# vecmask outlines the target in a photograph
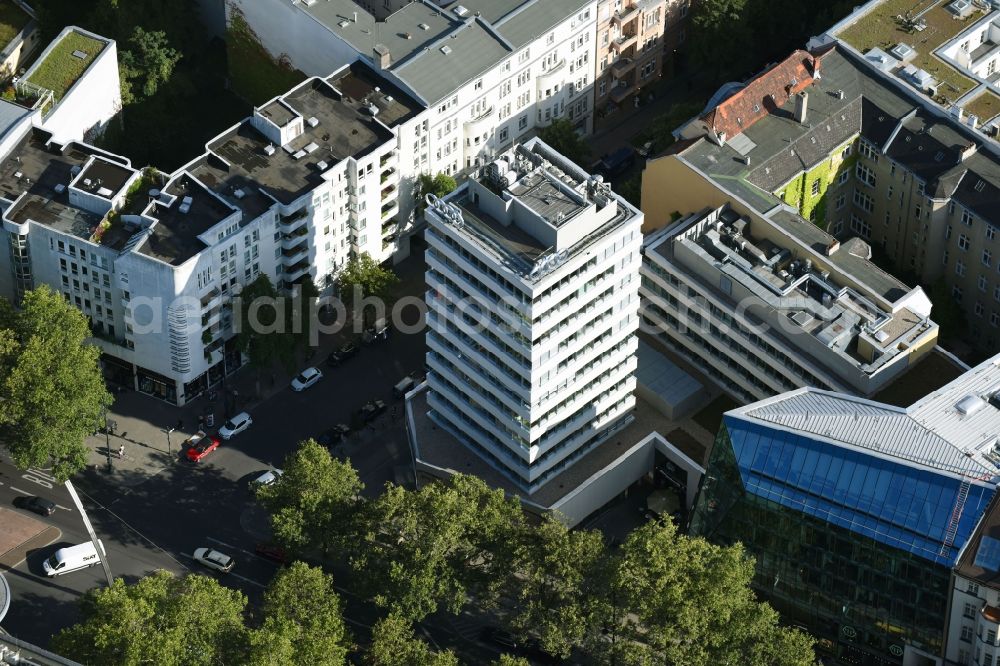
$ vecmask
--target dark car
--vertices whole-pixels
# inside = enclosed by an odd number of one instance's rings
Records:
[[[367,423],[373,420],[378,416],[386,411],[386,405],[384,401],[376,399],[368,402],[358,412],[362,420]]]
[[[320,435],[316,441],[323,446],[329,447],[338,443],[344,440],[348,434],[352,433],[352,429],[348,424],[340,423],[334,426]]]
[[[14,506],[23,509],[28,510],[43,516],[48,516],[53,514],[56,509],[56,504],[50,500],[36,496],[28,496],[26,497],[19,497],[14,500]]]
[[[327,365],[333,367],[337,366],[355,355],[359,349],[355,342],[348,342],[329,354],[326,361]]]
[[[289,556],[286,550],[280,546],[270,543],[258,543],[255,548],[256,554],[265,559],[281,564],[287,564],[290,560]]]
[[[633,148],[627,146],[618,149],[610,154],[603,156],[599,163],[599,172],[608,177],[618,176],[632,167],[635,161],[635,152]]]

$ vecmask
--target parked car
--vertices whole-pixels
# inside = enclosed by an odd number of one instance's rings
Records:
[[[36,496],[24,496],[15,498],[13,501],[15,507],[31,511],[43,516],[48,516],[53,514],[56,509],[56,504],[50,500]]]
[[[363,422],[367,423],[371,421],[381,414],[386,411],[386,405],[384,401],[376,399],[368,402],[358,412]]]
[[[333,444],[341,441],[347,437],[352,431],[349,425],[342,423],[338,423],[329,430],[328,433]]]
[[[358,345],[352,341],[346,343],[339,348],[328,355],[326,362],[328,366],[335,367],[339,365],[356,354],[358,350]]]
[[[282,564],[286,564],[291,560],[286,550],[280,546],[270,543],[258,543],[255,548],[256,554],[265,559]]]
[[[599,164],[599,172],[608,177],[614,177],[619,175],[628,170],[635,163],[635,152],[633,148],[626,146],[616,150],[609,154],[602,157]]]
[[[199,462],[207,455],[216,449],[220,446],[220,440],[216,437],[206,435],[204,432],[200,431],[185,441],[186,450],[185,454],[188,460],[192,462]]]
[[[249,414],[244,411],[228,419],[219,432],[219,436],[224,440],[228,440],[247,429],[253,423]]]
[[[321,371],[314,367],[310,367],[304,370],[291,381],[291,387],[293,391],[300,392],[312,386],[322,379],[323,375]]]
[[[227,573],[231,571],[235,564],[234,558],[210,548],[199,548],[194,551],[193,558],[198,562],[206,567],[222,573]]]
[[[280,469],[267,470],[261,474],[251,482],[251,488],[254,489],[261,486],[268,486],[274,483],[284,472]]]

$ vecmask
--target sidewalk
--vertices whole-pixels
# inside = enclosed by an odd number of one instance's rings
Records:
[[[205,431],[216,431],[224,422],[226,417],[242,411],[253,412],[254,408],[288,386],[294,375],[309,365],[321,367],[329,353],[357,335],[349,323],[342,331],[331,335],[321,335],[317,346],[305,361],[300,353],[298,366],[289,371],[278,363],[260,379],[260,395],[256,396],[258,379],[256,370],[247,364],[225,379],[224,386],[217,386],[215,400],[209,400],[208,394],[197,397],[181,408],[137,391],[127,391],[116,395],[107,417],[115,426],[107,436],[102,432],[87,438],[87,445],[90,450],[88,465],[91,470],[106,473],[109,449],[112,469],[118,484],[126,487],[136,485],[176,463],[180,456],[182,443],[199,430],[199,416],[214,415],[214,426],[204,426]],[[423,254],[419,251],[396,267],[400,282],[395,291],[400,295],[419,292],[423,287]],[[118,456],[119,449],[124,445],[124,459]],[[174,427],[168,438],[166,430]]]

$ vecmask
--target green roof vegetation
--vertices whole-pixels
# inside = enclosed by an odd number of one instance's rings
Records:
[[[1000,96],[989,91],[985,91],[963,106],[966,114],[971,114],[976,115],[980,122],[987,121],[1000,114]]]
[[[30,18],[28,14],[10,0],[0,0],[0,48],[6,46],[24,27],[29,22]]]
[[[937,57],[933,52],[983,16],[977,12],[967,19],[958,19],[945,8],[950,0],[886,0],[866,15],[840,32],[838,37],[862,53],[876,46],[887,51],[900,42],[907,43],[919,53],[911,62],[914,66],[925,70],[941,83],[937,94],[951,103],[975,87],[976,82],[960,73],[956,68]],[[913,18],[918,16],[927,24],[923,31],[907,30],[896,17],[908,15]]]
[[[56,44],[43,61],[38,63],[27,80],[31,83],[53,91],[56,102],[62,97],[87,69],[91,63],[104,48],[105,42],[95,39],[74,31],[67,34]],[[74,55],[77,50],[87,54],[82,59]]]

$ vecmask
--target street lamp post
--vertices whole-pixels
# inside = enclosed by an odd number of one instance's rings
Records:
[[[168,450],[168,454],[172,453],[171,452],[171,439],[170,434],[176,430],[176,428],[172,427],[162,431],[166,433],[167,438]]]
[[[107,410],[105,407],[103,416],[104,420],[104,427],[106,438],[107,469],[109,473],[113,471],[113,465],[110,444],[110,428],[109,421],[107,417]]]

